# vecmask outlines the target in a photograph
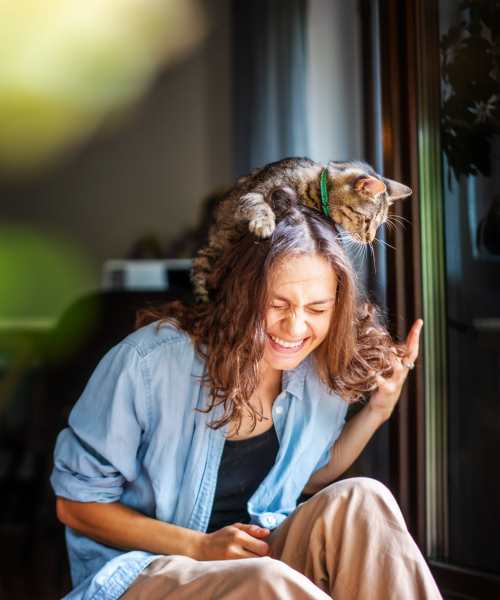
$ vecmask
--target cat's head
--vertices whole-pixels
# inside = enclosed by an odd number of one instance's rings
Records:
[[[331,218],[350,234],[354,240],[364,243],[369,243],[374,240],[378,227],[387,220],[389,207],[395,201],[411,196],[412,190],[407,186],[377,174],[368,164],[361,162],[338,162],[330,161],[328,165],[328,183],[329,213]]]

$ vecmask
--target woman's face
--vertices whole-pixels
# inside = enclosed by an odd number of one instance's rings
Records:
[[[303,359],[319,346],[328,334],[334,308],[336,292],[336,276],[329,262],[316,254],[286,257],[271,274],[269,289],[269,300],[266,312],[266,329],[267,337],[263,359],[266,366],[276,370],[287,370],[295,368]]]

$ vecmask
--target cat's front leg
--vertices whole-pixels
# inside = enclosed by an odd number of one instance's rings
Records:
[[[249,230],[258,237],[263,238],[269,237],[273,232],[275,228],[275,216],[270,206],[266,203],[263,195],[259,193],[248,193],[240,198],[238,204],[238,208],[236,212],[236,219],[248,221],[249,225]]]

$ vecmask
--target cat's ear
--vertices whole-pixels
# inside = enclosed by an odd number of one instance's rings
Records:
[[[354,186],[355,190],[360,193],[366,196],[373,198],[378,194],[386,191],[386,184],[378,178],[371,176],[366,176],[364,177],[360,177],[356,182]]]
[[[412,190],[408,186],[387,178],[382,178],[387,187],[388,197],[390,202],[392,203],[395,201],[404,199],[412,194]]]

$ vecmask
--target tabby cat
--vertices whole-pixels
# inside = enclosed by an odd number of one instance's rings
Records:
[[[228,191],[216,209],[215,222],[210,234],[208,246],[200,250],[194,260],[192,277],[196,298],[200,301],[208,302],[207,277],[214,259],[219,256],[227,245],[241,234],[242,226],[246,226],[258,238],[270,237],[275,227],[275,215],[269,201],[271,192],[277,188],[292,189],[298,200],[307,206],[322,212],[336,224],[341,226],[356,242],[368,244],[374,241],[377,228],[387,220],[389,206],[396,200],[405,198],[412,193],[411,189],[402,184],[379,175],[367,163],[355,161],[339,162],[331,161],[325,166],[306,158],[286,158],[255,170],[248,175],[238,179],[234,187]]]

